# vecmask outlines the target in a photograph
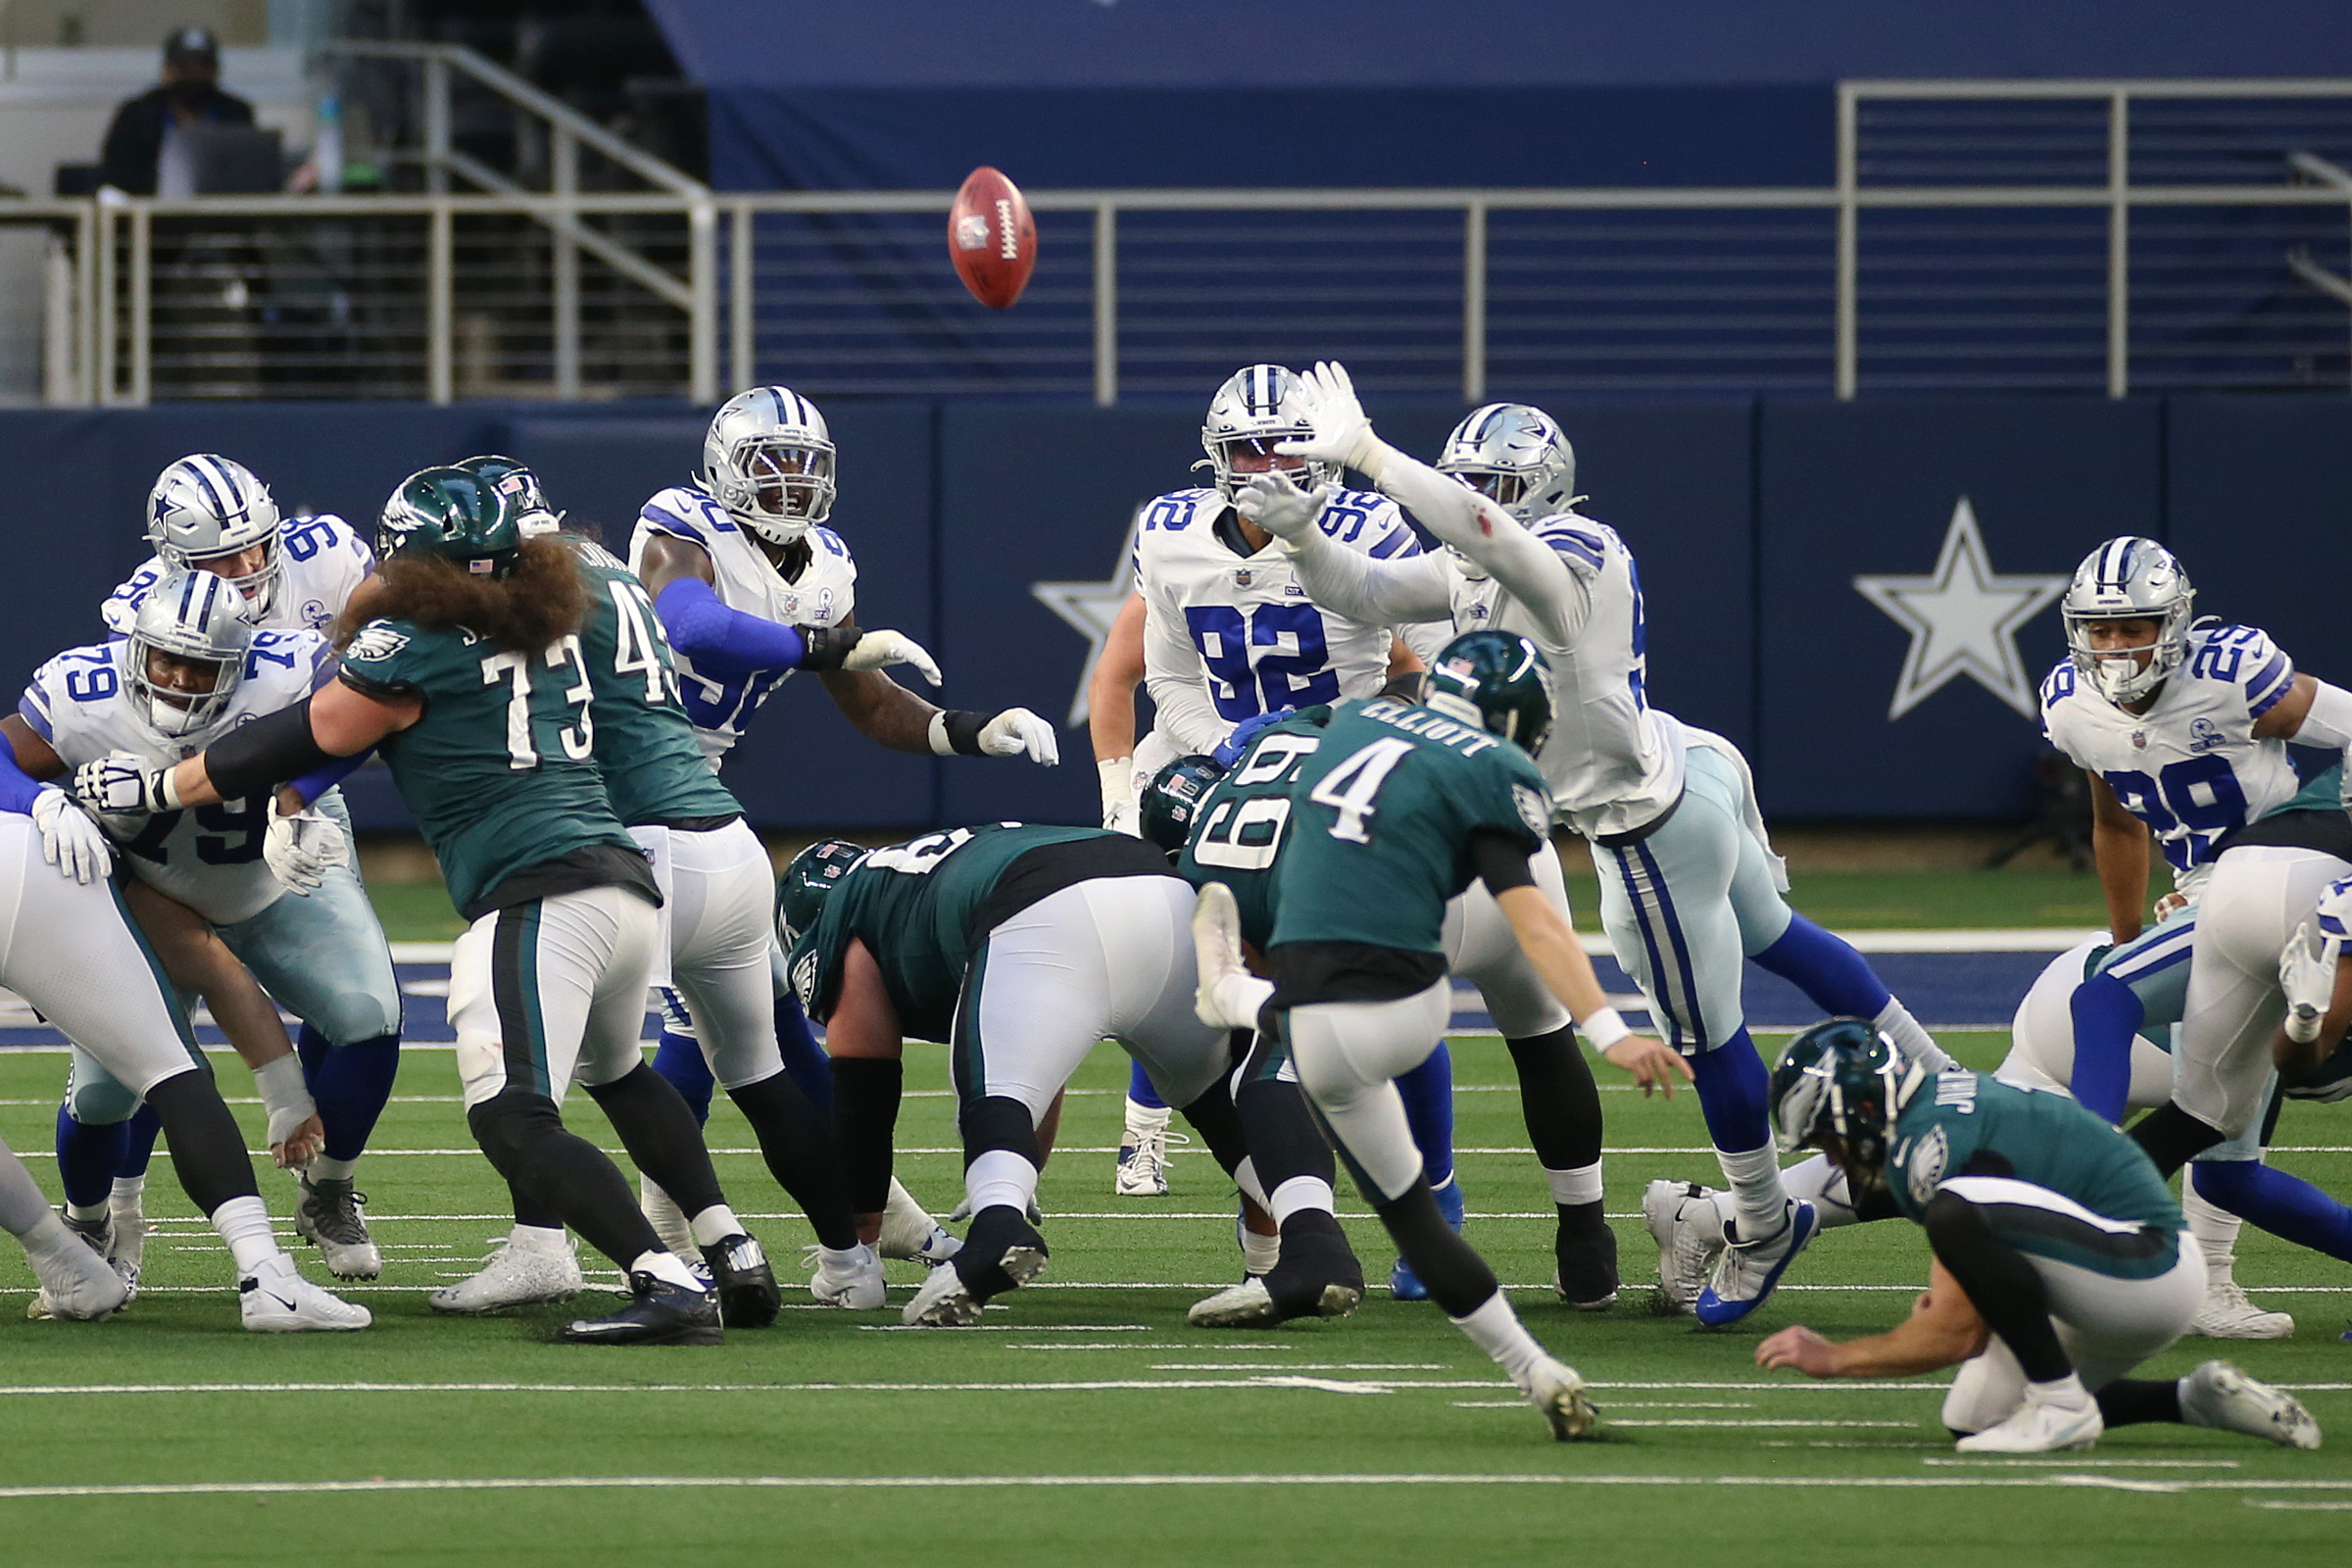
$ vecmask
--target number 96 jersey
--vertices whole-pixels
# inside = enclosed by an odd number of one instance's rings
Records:
[[[206,748],[241,725],[308,697],[333,662],[326,639],[309,629],[256,632],[248,649],[244,677],[218,722],[189,736],[163,738],[144,720],[122,679],[130,644],[121,641],[69,650],[40,666],[20,702],[19,713],[71,769],[114,753],[132,753],[152,766],[168,765]],[[101,818],[133,875],[189,907],[218,927],[245,920],[271,905],[284,890],[262,858],[269,799],[255,797],[190,809]]]
[[[341,517],[324,514],[282,520],[279,535],[280,580],[271,587],[270,601],[257,615],[248,604],[247,617],[263,628],[325,630],[341,612],[353,591],[375,569],[371,547]],[[152,556],[131,577],[117,587],[101,607],[101,615],[112,634],[127,637],[138,610],[152,587],[172,569]]]
[[[2070,660],[2057,664],[2040,691],[2045,735],[2068,759],[2106,781],[2123,807],[2148,827],[2171,864],[2176,890],[2192,897],[2201,889],[2223,834],[2287,807],[2303,788],[2281,740],[2253,738],[2252,726],[2291,689],[2295,670],[2289,659],[2259,628],[2224,624],[2209,616],[2190,626],[2186,654],[2144,714],[2131,714],[2081,681]]]

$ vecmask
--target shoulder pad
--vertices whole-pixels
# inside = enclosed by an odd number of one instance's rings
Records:
[[[1165,493],[1146,503],[1139,510],[1139,546],[1142,536],[1154,531],[1180,531],[1197,519],[1202,502],[1212,497],[1222,500],[1218,492],[1204,488],[1192,488]]]
[[[853,560],[845,541],[834,531],[821,525],[810,528],[810,536],[816,541],[818,548],[845,561]]]
[[[2077,674],[2071,658],[2058,661],[2043,680],[2039,688],[2040,705],[2045,712],[2061,702],[2074,695],[2077,687]]]
[[[705,542],[705,531],[736,532],[733,522],[712,499],[691,488],[681,486],[664,489],[649,500],[640,511],[640,521],[655,529],[699,543]]]
[[[1570,514],[1559,514],[1531,524],[1531,531],[1544,543],[1561,556],[1574,568],[1594,576],[1605,568],[1610,546],[1619,544],[1609,527]]]
[[[2333,882],[2324,891],[2318,903],[2317,911],[2320,928],[2327,937],[2339,940],[2352,938],[2352,875]]]
[[[413,634],[397,621],[380,619],[371,621],[362,628],[347,647],[344,657],[347,662],[382,661],[392,659],[410,644]]]

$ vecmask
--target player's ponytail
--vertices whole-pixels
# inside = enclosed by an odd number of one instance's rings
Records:
[[[518,549],[514,569],[503,578],[468,575],[452,563],[433,556],[405,552],[384,563],[374,590],[355,597],[336,626],[336,647],[346,646],[363,624],[375,619],[409,620],[426,628],[459,627],[474,633],[502,650],[537,654],[581,628],[587,609],[586,589],[573,551],[553,536],[525,540]]]

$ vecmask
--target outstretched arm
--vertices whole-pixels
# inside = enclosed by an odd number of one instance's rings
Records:
[[[1756,1364],[1766,1368],[1793,1368],[1815,1378],[1848,1377],[1864,1378],[1911,1376],[1957,1364],[1982,1351],[1989,1337],[1989,1329],[1954,1277],[1938,1259],[1932,1266],[1930,1289],[1915,1298],[1912,1316],[1886,1334],[1839,1344],[1800,1325],[1784,1329],[1757,1346]]]
[[[1670,1098],[1678,1078],[1689,1083],[1693,1074],[1682,1055],[1652,1036],[1633,1034],[1610,1005],[1579,939],[1536,886],[1523,884],[1496,891],[1495,900],[1534,968],[1566,1006],[1586,1036],[1612,1063],[1632,1073],[1646,1094],[1661,1087]]]

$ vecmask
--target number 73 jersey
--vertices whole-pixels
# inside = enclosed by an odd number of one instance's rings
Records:
[[[122,680],[130,644],[121,640],[66,651],[39,667],[20,701],[19,713],[71,769],[114,753],[132,753],[150,766],[168,766],[206,748],[241,725],[308,697],[332,662],[326,639],[309,629],[255,632],[241,682],[220,717],[206,730],[183,737],[163,737],[146,721]],[[269,800],[259,796],[189,809],[103,817],[102,824],[122,850],[130,873],[218,925],[231,925],[261,912],[284,891],[262,858]]]
[[[2292,688],[2293,663],[2261,630],[2205,618],[2190,626],[2185,656],[2143,715],[2127,712],[2081,680],[2071,661],[2058,663],[2040,688],[2044,730],[2053,747],[2108,784],[2124,808],[2149,828],[2173,869],[2176,890],[2192,897],[2202,887],[2222,834],[2286,808],[2303,788],[2281,740],[2253,738],[2251,727]],[[2330,788],[2325,805],[2336,804]]]

